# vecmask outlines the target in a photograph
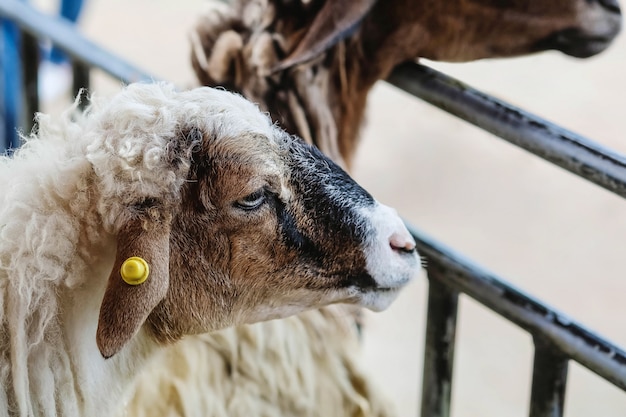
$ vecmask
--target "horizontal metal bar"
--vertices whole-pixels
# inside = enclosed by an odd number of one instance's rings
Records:
[[[450,415],[454,354],[459,293],[445,285],[437,276],[437,268],[428,273],[429,280],[428,305],[424,359],[424,364],[422,388],[421,417],[446,417]]]
[[[563,417],[564,403],[568,372],[568,367],[569,359],[564,355],[550,343],[546,341],[541,337],[535,337],[535,353],[534,358],[530,408],[529,417]]]
[[[396,86],[479,127],[488,131],[526,150],[621,196],[626,198],[626,157],[583,137],[544,120],[532,114],[489,96],[431,68],[411,62],[396,67],[387,81]]]
[[[528,295],[512,287],[500,278],[480,267],[407,224],[416,241],[420,254],[434,261],[429,264],[428,270],[437,269],[438,275],[448,286],[466,294],[534,335],[545,338],[568,357],[576,361],[623,390],[626,390],[626,354],[623,350]]]
[[[38,38],[50,39],[52,43],[61,49],[74,59],[102,70],[112,76],[126,83],[141,81],[157,80],[157,78],[134,66],[107,51],[96,44],[88,40],[77,31],[74,25],[60,18],[55,18],[40,12],[23,2],[15,0],[1,0],[0,5],[0,16],[11,20],[23,30]]]

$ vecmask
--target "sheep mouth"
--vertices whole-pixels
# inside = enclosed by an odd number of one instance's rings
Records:
[[[397,287],[378,287],[373,290],[374,291],[380,293],[398,291],[405,287],[403,286],[399,286]]]
[[[588,58],[597,54],[603,51],[611,44],[617,33],[610,33],[603,35],[591,35],[576,28],[570,28],[555,33],[537,42],[534,46],[535,51],[552,50],[557,50],[567,55],[577,58]]]
[[[402,278],[391,284],[387,283],[383,285],[379,284],[370,274],[365,273],[357,276],[351,276],[343,279],[341,285],[343,287],[351,290],[360,295],[365,294],[383,294],[396,292],[402,290],[412,280],[408,277]]]
[[[339,276],[342,276],[340,286],[344,288],[355,288],[358,292],[369,291],[376,289],[378,285],[375,279],[367,272],[365,272],[358,274],[339,274]]]

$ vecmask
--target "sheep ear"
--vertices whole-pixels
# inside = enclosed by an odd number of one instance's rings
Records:
[[[329,49],[342,40],[351,35],[353,31],[378,0],[327,0],[315,17],[306,33],[291,54],[274,68],[273,72],[281,71],[310,60]]]
[[[113,356],[137,333],[151,312],[166,295],[169,284],[169,248],[170,226],[169,221],[147,221],[143,219],[135,219],[127,224],[118,234],[116,259],[110,275],[100,310],[96,339],[99,350],[106,359]],[[137,267],[147,266],[148,272],[147,279],[140,283],[134,282],[132,286],[123,279],[121,270],[124,262],[133,257],[139,257],[139,261],[131,260],[130,269],[137,273]],[[124,267],[128,271],[129,262]],[[129,274],[124,274],[127,280]],[[133,261],[139,262],[133,265]]]

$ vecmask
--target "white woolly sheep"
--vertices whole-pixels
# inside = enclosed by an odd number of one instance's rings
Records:
[[[221,86],[240,93],[257,103],[289,131],[315,144],[336,162],[350,167],[357,148],[359,128],[363,119],[367,95],[376,81],[386,78],[393,67],[401,62],[422,57],[436,60],[465,61],[483,58],[515,56],[550,49],[581,57],[599,53],[611,43],[622,25],[617,0],[513,0],[505,2],[482,0],[431,2],[407,0],[233,0],[229,6],[215,7],[201,18],[191,36],[193,66],[200,82],[205,85]],[[313,417],[384,416],[394,415],[383,396],[362,373],[356,353],[357,337],[348,314],[337,305],[304,313],[281,321],[234,328],[197,338],[189,338],[178,344],[166,363],[147,367],[136,387],[135,399],[127,406],[130,414],[136,416],[168,415],[185,416],[274,417],[292,415]],[[190,367],[189,363],[201,363],[206,366]],[[177,372],[179,365],[189,372]]]
[[[413,241],[395,212],[377,202],[319,151],[279,129],[249,101],[225,91],[203,88],[179,93],[167,84],[131,85],[109,101],[98,101],[74,123],[67,114],[61,124],[39,115],[39,132],[12,156],[0,159],[0,401],[1,416],[108,416],[120,411],[138,372],[154,358],[162,358],[184,335],[201,334],[233,326],[287,316],[311,308],[342,302],[378,309],[384,309],[420,266]]]

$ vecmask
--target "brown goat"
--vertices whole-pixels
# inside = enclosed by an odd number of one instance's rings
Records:
[[[398,63],[419,58],[455,62],[497,57],[511,57],[554,48],[574,57],[587,57],[605,50],[621,28],[620,8],[616,0],[514,0],[505,2],[494,0],[386,0],[325,0],[300,1],[278,0],[240,0],[229,10],[207,14],[198,24],[192,36],[193,47],[192,62],[201,84],[212,86],[219,85],[238,92],[258,103],[291,133],[297,134],[314,144],[333,159],[350,167],[358,142],[358,135],[368,93],[375,82],[385,78]]]

